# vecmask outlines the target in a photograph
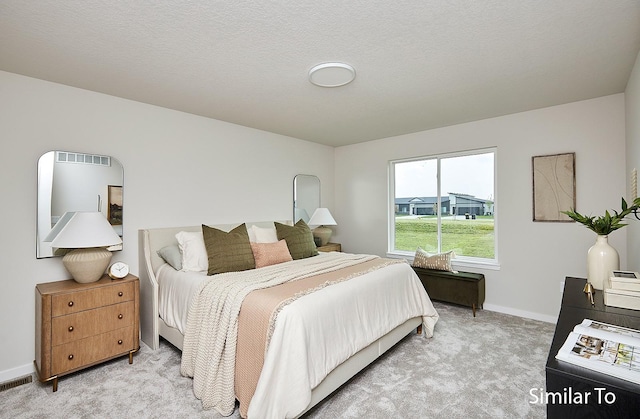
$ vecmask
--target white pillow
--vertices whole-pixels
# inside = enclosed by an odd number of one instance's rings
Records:
[[[457,273],[457,271],[453,270],[451,266],[451,259],[457,257],[453,251],[437,254],[431,254],[427,252],[420,247],[418,247],[415,254],[412,266],[426,269],[447,271]]]
[[[258,243],[278,243],[277,233],[275,227],[266,228],[262,228],[252,224],[251,229],[255,240],[249,240]]]
[[[202,232],[189,232],[181,231],[175,235],[182,255],[182,271],[193,271],[200,272],[208,270],[208,257],[205,246]]]
[[[249,225],[245,223],[246,229],[249,237],[249,241],[253,243],[257,242],[256,241],[256,238],[255,233],[252,227],[253,227],[253,225]]]

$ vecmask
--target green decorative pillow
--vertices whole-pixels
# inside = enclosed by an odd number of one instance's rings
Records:
[[[294,260],[306,258],[318,255],[312,232],[306,223],[301,219],[293,226],[286,225],[276,222],[274,224],[276,228],[278,240],[285,240],[290,253]]]
[[[202,229],[205,246],[208,257],[208,275],[212,275],[221,273],[247,270],[255,268],[255,262],[246,227],[244,223],[228,232],[225,232],[202,224]]]

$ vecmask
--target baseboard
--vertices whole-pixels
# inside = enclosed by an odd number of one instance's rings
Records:
[[[487,310],[516,316],[545,322],[555,324],[557,323],[557,316],[551,316],[545,315],[538,313],[515,309],[510,307],[506,307],[490,304],[483,304],[483,309]]]
[[[25,365],[6,370],[0,372],[0,383],[2,383],[31,374],[35,372],[33,364],[27,364]]]

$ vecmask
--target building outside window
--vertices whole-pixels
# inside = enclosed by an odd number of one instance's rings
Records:
[[[454,251],[458,260],[465,260],[483,263],[497,263],[495,199],[495,148],[444,154],[390,162],[390,187],[389,252],[404,255],[414,254],[418,246],[431,253]]]

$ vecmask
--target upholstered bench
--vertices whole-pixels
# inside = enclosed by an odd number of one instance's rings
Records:
[[[476,308],[482,308],[485,298],[485,283],[483,274],[466,272],[454,272],[426,269],[417,267],[413,267],[431,299],[463,305],[472,307],[473,316],[476,317]]]

